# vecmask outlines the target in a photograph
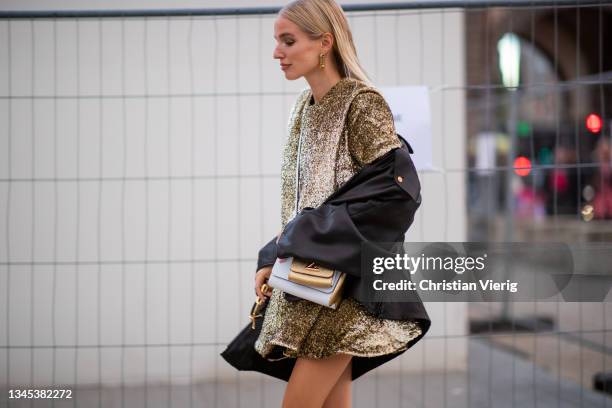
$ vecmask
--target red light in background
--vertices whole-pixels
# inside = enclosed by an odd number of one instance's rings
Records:
[[[531,164],[530,160],[526,157],[522,156],[518,156],[520,157],[515,158],[513,167],[515,168],[514,170],[515,174],[519,175],[520,176],[525,176],[529,174],[531,169]]]
[[[586,126],[589,131],[593,133],[597,133],[601,130],[602,126],[602,120],[599,115],[592,113],[587,116],[586,121]]]

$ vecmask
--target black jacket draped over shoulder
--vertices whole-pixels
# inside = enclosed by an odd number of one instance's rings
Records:
[[[347,272],[343,297],[352,297],[377,317],[396,320],[415,320],[420,325],[422,333],[408,344],[409,348],[421,339],[430,328],[431,321],[418,294],[414,291],[413,302],[380,302],[368,300],[363,294],[367,293],[361,278],[362,248],[367,247],[369,252],[375,256],[392,257],[400,251],[391,252],[391,248],[382,247],[381,243],[403,243],[406,232],[413,222],[415,213],[421,203],[420,184],[417,172],[410,156],[413,150],[406,140],[398,134],[403,147],[393,149],[362,168],[316,208],[305,207],[291,220],[286,224],[277,242],[277,237],[272,238],[258,253],[257,270],[274,264],[277,258],[296,257],[314,261],[325,267]],[[285,359],[277,361],[267,361],[254,350],[250,351],[248,342],[257,339],[263,317],[254,331],[249,325],[239,334],[221,355],[231,364],[240,370],[258,371],[288,381],[295,359]],[[352,380],[399,355],[403,352],[375,357],[353,357]],[[243,348],[239,359],[231,352],[242,344]],[[285,300],[296,301],[301,299],[285,292]]]

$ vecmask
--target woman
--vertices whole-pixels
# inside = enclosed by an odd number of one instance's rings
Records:
[[[395,131],[392,114],[382,95],[372,87],[358,61],[347,19],[339,5],[332,0],[299,0],[289,4],[280,11],[274,25],[276,44],[273,57],[278,60],[286,78],[292,80],[304,77],[310,86],[299,95],[292,109],[289,124],[289,136],[284,148],[281,175],[281,223],[283,228],[295,215],[295,167],[299,158],[300,170],[298,212],[305,207],[315,207],[364,166],[393,149],[402,147]],[[266,359],[296,358],[296,362],[290,376],[283,401],[283,407],[351,407],[351,365],[353,356],[370,357],[392,354],[406,349],[406,344],[421,335],[422,331],[416,321],[384,319],[371,314],[355,300],[349,297],[343,299],[335,310],[305,300],[289,301],[282,291],[275,289],[262,293],[261,288],[270,276],[272,267],[267,265],[256,272],[255,290],[259,298],[269,302],[260,334],[255,344],[256,351]],[[301,157],[297,158],[297,141],[301,137]]]

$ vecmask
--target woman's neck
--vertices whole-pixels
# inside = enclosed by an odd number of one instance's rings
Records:
[[[332,72],[328,74],[321,73],[315,77],[305,78],[309,84],[314,99],[314,103],[318,103],[321,99],[336,83],[342,79],[340,75],[336,72]]]

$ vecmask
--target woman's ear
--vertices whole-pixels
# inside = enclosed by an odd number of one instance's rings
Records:
[[[332,33],[326,32],[321,39],[322,52],[327,53],[331,51],[333,47],[333,43],[334,41]]]

